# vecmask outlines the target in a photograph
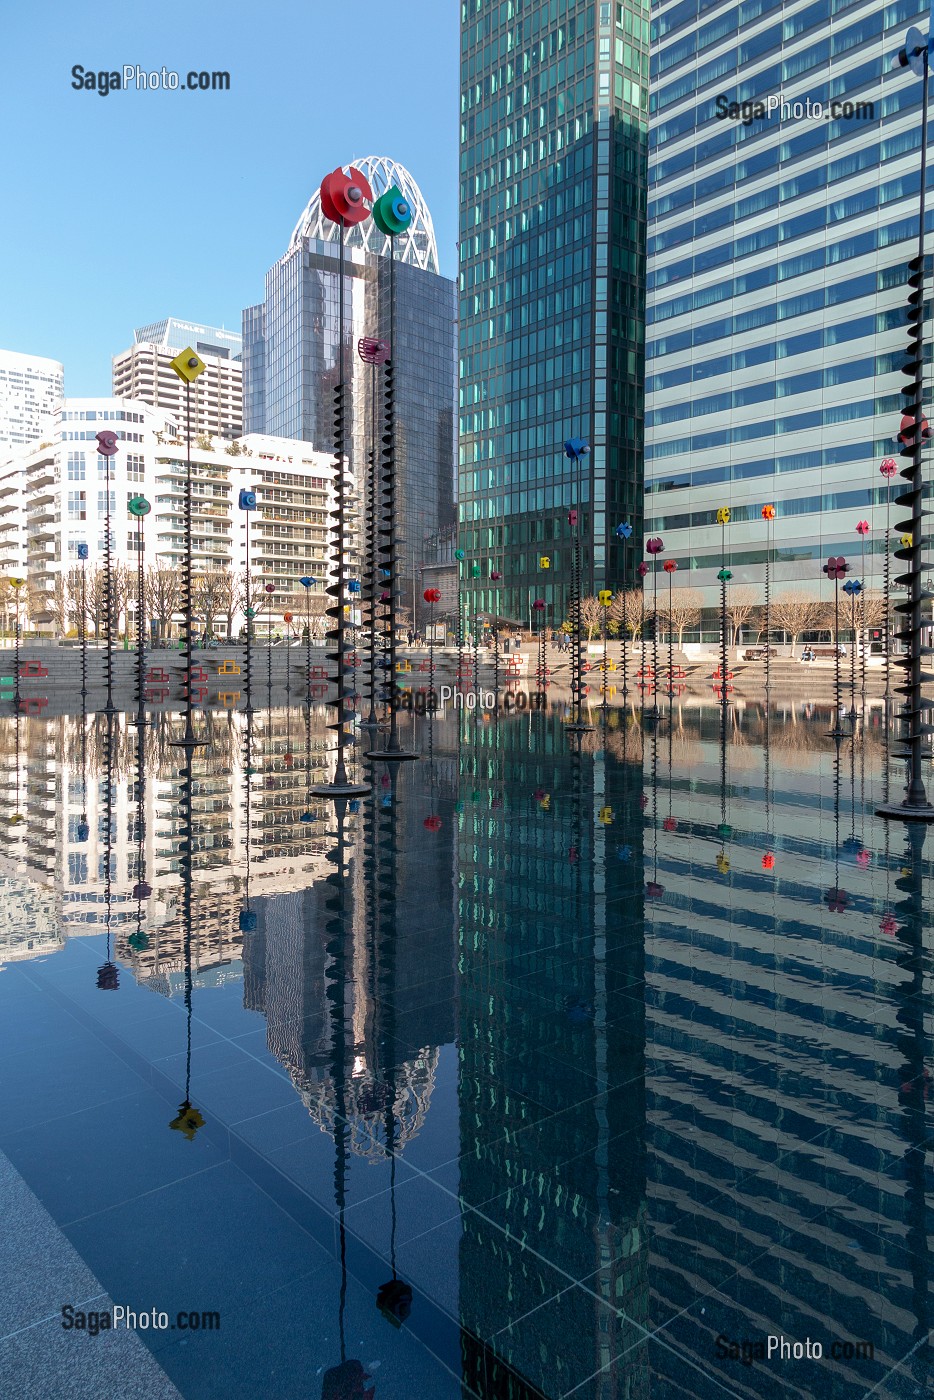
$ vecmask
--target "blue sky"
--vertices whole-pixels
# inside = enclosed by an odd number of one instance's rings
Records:
[[[284,252],[291,230],[322,175],[356,155],[385,154],[400,160],[414,174],[433,213],[443,273],[455,275],[457,227],[458,7],[454,0],[251,0],[155,6],[104,0],[37,0],[5,7],[0,33],[0,205],[0,348],[51,356],[64,362],[67,394],[109,394],[111,356],[131,344],[133,327],[167,315],[239,328],[242,307],[261,298],[266,269]],[[71,69],[122,70],[124,63],[150,69],[230,71],[230,92],[118,92],[73,91]]]

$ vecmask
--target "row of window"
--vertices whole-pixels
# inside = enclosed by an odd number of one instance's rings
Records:
[[[873,485],[863,489],[817,495],[774,502],[775,518],[792,517],[853,508],[857,510],[884,503],[887,497],[893,500],[902,488]],[[717,526],[717,508],[708,509],[646,518],[644,528],[646,536],[666,531]],[[738,505],[731,507],[731,525],[752,521],[762,522],[760,505]]]
[[[897,394],[880,399],[835,405],[822,410],[817,409],[779,418],[694,434],[646,445],[645,456],[646,461],[748,441],[806,430],[813,430],[874,416],[891,416],[896,422],[904,402]],[[838,460],[847,461],[848,457],[844,455]],[[842,448],[844,454],[850,449]]]
[[[73,411],[69,410],[61,413],[61,422],[108,422],[115,421],[137,423],[142,423],[146,420],[142,414],[121,410],[89,410]]]
[[[875,441],[871,442],[851,442],[843,447],[831,447],[788,454],[781,454],[758,460],[684,472],[646,480],[645,495],[722,482],[738,481],[839,465],[880,459],[892,451],[892,443]]]

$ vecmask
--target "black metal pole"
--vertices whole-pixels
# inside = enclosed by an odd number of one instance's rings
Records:
[[[110,489],[111,479],[110,467],[111,463],[109,455],[105,455],[105,529],[104,552],[105,590],[104,614],[106,631],[105,673],[106,693],[105,713],[110,714],[114,711],[113,695],[113,592]]]
[[[86,559],[82,559],[81,566],[81,594],[80,617],[81,673],[81,692],[82,700],[86,700],[87,692],[87,614],[86,589]]]

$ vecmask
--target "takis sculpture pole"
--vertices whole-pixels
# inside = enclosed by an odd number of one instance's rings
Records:
[[[310,589],[317,581],[309,576],[303,576],[299,581],[305,591],[306,630],[306,700],[310,706],[311,694],[311,634]]]
[[[636,568],[642,584],[641,590],[640,648],[642,682],[641,686],[642,692],[642,707],[644,716],[645,710],[644,696],[645,688],[645,635],[646,617],[645,594],[645,579],[649,571],[649,566],[646,560],[641,560]],[[654,675],[651,684],[654,691],[655,681]]]
[[[14,590],[15,610],[14,667],[14,712],[19,713],[21,707],[20,688],[21,662],[20,655],[21,638],[20,607],[21,591],[27,580],[21,577],[11,577],[9,581]]]
[[[193,731],[193,699],[192,682],[193,660],[193,599],[192,480],[191,445],[191,387],[207,366],[190,346],[170,362],[170,366],[185,385],[186,429],[186,468],[183,522],[185,551],[182,578],[182,610],[185,615],[185,728],[183,740],[175,742],[177,746],[186,747],[202,746],[207,740],[196,738]]]
[[[626,638],[627,625],[626,612],[626,593],[624,588],[622,595],[622,610],[623,614],[620,619],[621,633],[622,662],[623,678],[623,697],[625,701],[628,697],[628,656]],[[616,525],[614,533],[619,540],[626,541],[632,536],[633,528],[630,522],[625,521]]]
[[[657,598],[657,580],[658,572],[657,557],[664,551],[664,544],[661,537],[652,537],[646,543],[646,550],[652,557],[653,597],[653,614],[652,675],[654,700],[653,709],[653,716],[657,719],[659,713],[658,704],[659,671],[658,658],[658,621]]]
[[[272,596],[275,591],[275,584],[269,583],[263,588],[266,594],[268,611],[267,616],[267,706],[271,711],[271,695],[272,673],[271,653],[272,649]]]
[[[143,521],[151,509],[151,505],[143,495],[132,497],[128,504],[129,513],[136,519],[137,584],[136,617],[137,645],[136,670],[137,710],[136,726],[140,727],[146,724],[144,711],[145,661],[145,566]]]
[[[336,690],[334,722],[330,726],[336,737],[336,761],[333,781],[312,788],[313,794],[338,800],[370,792],[369,784],[350,783],[346,770],[345,751],[350,741],[346,726],[353,713],[346,708],[347,658],[351,649],[346,640],[346,616],[343,609],[346,584],[348,529],[347,506],[349,464],[347,416],[350,406],[347,400],[345,334],[345,230],[368,218],[372,192],[366,178],[353,166],[346,172],[339,167],[324,178],[320,188],[321,209],[325,217],[339,227],[338,331],[336,357],[337,381],[334,391],[334,439],[335,503],[331,528],[331,565],[333,573],[326,590],[334,605],[326,610],[333,623],[328,632],[328,660],[333,663]]]
[[[864,715],[866,710],[866,656],[869,640],[865,606],[865,600],[861,598],[859,603],[860,623],[860,681],[861,709]],[[860,538],[860,568],[862,579],[866,579],[865,564],[865,541],[871,527],[867,521],[859,521],[855,527]]]
[[[857,636],[857,612],[858,602],[863,586],[859,579],[848,579],[843,587],[850,600],[852,641],[852,647],[850,659],[850,695],[851,701],[850,716],[851,724],[855,727],[857,715],[856,704],[856,658]]]
[[[934,674],[923,670],[922,658],[931,652],[923,643],[922,603],[932,596],[924,591],[922,578],[924,541],[923,528],[925,492],[922,469],[923,441],[931,435],[923,410],[924,375],[925,243],[930,47],[934,28],[926,38],[912,27],[893,67],[909,67],[922,79],[920,164],[917,256],[909,262],[909,291],[908,302],[909,339],[908,358],[903,370],[909,381],[903,392],[907,401],[899,435],[906,464],[901,473],[907,486],[897,498],[897,504],[910,508],[910,517],[895,524],[902,533],[902,546],[895,557],[906,562],[908,570],[895,581],[908,587],[908,600],[895,609],[904,616],[905,624],[897,636],[908,644],[907,656],[898,660],[905,670],[905,684],[898,688],[905,698],[902,718],[908,758],[908,781],[904,802],[877,808],[881,816],[934,822],[934,804],[929,803],[922,776],[923,740],[932,731],[925,719],[934,702],[923,697],[921,685],[934,679]]]
[[[252,591],[250,567],[250,514],[257,509],[257,498],[254,490],[244,488],[239,491],[237,507],[245,513],[245,561],[244,584],[244,615],[246,622],[245,665],[246,708],[248,714],[252,713],[252,648],[253,622],[256,612],[252,604]]]
[[[731,519],[731,511],[729,507],[722,507],[717,510],[716,519],[721,528],[721,568],[717,575],[720,586],[720,665],[721,743],[725,745],[726,729],[726,713],[729,702],[728,679],[727,607],[727,584],[732,578],[732,572],[727,565],[725,538],[725,530]]]
[[[677,570],[678,566],[675,560],[666,560],[663,567],[668,576],[669,582],[668,641],[668,674],[669,708],[670,712],[673,703],[674,689],[673,642],[673,575]]]
[[[395,392],[396,345],[395,340],[395,272],[394,239],[409,228],[413,216],[411,206],[397,187],[393,186],[373,202],[373,222],[389,241],[389,355],[384,363],[385,403],[382,473],[382,517],[380,529],[384,543],[381,552],[389,596],[387,609],[388,637],[389,734],[384,748],[368,752],[367,758],[393,761],[414,760],[419,754],[402,750],[399,741],[397,720],[398,700],[396,678],[396,606],[398,589],[397,570],[398,565]],[[413,600],[413,630],[415,624]]]
[[[883,634],[885,653],[884,666],[885,724],[888,733],[889,712],[891,700],[891,630],[890,619],[891,597],[891,478],[895,476],[898,465],[892,457],[884,459],[880,466],[880,472],[886,480],[885,492],[886,504],[886,521],[883,562],[883,599],[884,611]]]
[[[77,547],[77,554],[80,564],[80,574],[81,580],[79,634],[81,650],[81,691],[82,701],[86,700],[87,694],[87,608],[86,585],[86,568],[89,555],[89,545],[85,542],[78,542]]]
[[[544,599],[535,599],[532,605],[538,628],[538,645],[537,649],[538,659],[536,680],[539,692],[543,692],[547,685],[547,665],[545,631],[545,613],[546,607]]]
[[[772,533],[776,512],[775,504],[765,504],[761,510],[761,516],[766,522],[766,548],[764,594],[765,610],[765,691],[766,721],[768,725],[768,709],[770,701],[771,617],[770,582],[770,570],[772,550]]]
[[[611,590],[606,589],[599,591],[598,600],[603,610],[602,615],[602,637],[603,643],[602,666],[603,679],[602,692],[602,705],[605,720],[609,697],[608,635],[608,610],[612,602],[613,595]]]
[[[386,364],[391,354],[390,342],[370,337],[361,337],[356,347],[360,358],[371,366],[371,391],[370,396],[371,418],[371,443],[368,455],[366,491],[366,557],[365,592],[368,606],[367,613],[370,628],[368,657],[369,712],[362,725],[369,728],[377,728],[379,721],[376,709],[377,691],[377,646],[378,608],[381,591],[379,559],[380,541],[380,417],[377,367]]]
[[[581,539],[582,487],[582,469],[583,459],[590,454],[590,446],[581,438],[571,437],[564,444],[565,455],[575,463],[576,472],[575,489],[576,506],[568,512],[568,521],[572,534],[572,581],[571,602],[572,640],[572,676],[571,680],[572,702],[571,722],[566,726],[569,732],[580,733],[590,731],[593,727],[583,719],[584,684],[583,677],[582,609],[582,543]]]
[[[105,459],[105,474],[104,585],[105,589],[104,608],[104,619],[106,631],[105,672],[106,696],[104,711],[108,715],[114,713],[113,694],[113,661],[114,591],[112,558],[111,459],[117,452],[117,434],[112,430],[102,430],[96,434],[99,455]]]
[[[841,688],[839,631],[839,581],[849,572],[849,566],[845,558],[830,556],[823,568],[825,575],[834,582],[834,674],[835,714],[831,737],[838,739],[842,737],[840,726]]]

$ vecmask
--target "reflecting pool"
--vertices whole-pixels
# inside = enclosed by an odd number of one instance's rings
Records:
[[[161,713],[142,729],[127,715],[0,720],[0,1180],[8,1223],[0,1254],[0,1395],[420,1400],[705,1397],[920,1397],[932,1394],[932,841],[925,827],[882,822],[874,807],[904,785],[878,706],[850,731],[825,705],[736,703],[725,716],[709,701],[676,701],[656,714],[617,707],[575,738],[557,713],[402,715],[403,745],[420,751],[417,763],[365,765],[361,737],[355,771],[372,775],[371,795],[337,804],[311,792],[330,774],[326,714],[300,707],[205,715],[197,749],[179,747],[180,717]],[[128,1334],[86,1323],[116,1305],[151,1318]]]

